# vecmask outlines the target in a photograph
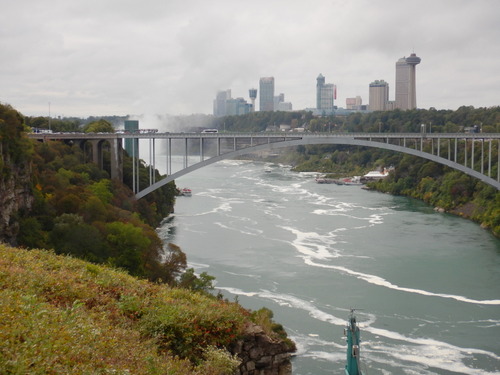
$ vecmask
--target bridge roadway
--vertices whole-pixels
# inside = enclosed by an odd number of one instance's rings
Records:
[[[500,133],[295,133],[291,132],[269,133],[168,133],[140,133],[32,133],[28,137],[40,140],[57,140],[83,142],[90,141],[93,145],[93,159],[96,163],[101,158],[103,142],[107,141],[111,146],[111,178],[121,178],[122,174],[122,139],[149,140],[150,170],[150,186],[139,192],[136,163],[133,163],[133,189],[139,199],[167,183],[195,170],[224,159],[229,159],[253,152],[303,145],[336,144],[381,148],[413,155],[443,164],[472,176],[500,190]],[[155,140],[163,140],[167,161],[167,176],[158,182],[154,180],[155,156]],[[172,157],[172,142],[181,142],[181,153],[184,157],[184,168],[172,174],[171,162]],[[188,157],[194,147],[198,150],[200,161],[188,166]],[[132,157],[136,159],[138,142],[132,141]],[[497,154],[496,160],[491,160],[495,150]],[[494,171],[497,176],[491,176]]]

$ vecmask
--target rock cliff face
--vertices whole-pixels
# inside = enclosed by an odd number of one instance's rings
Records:
[[[15,165],[11,163],[9,158],[5,156],[0,156],[2,158],[3,172],[8,171],[8,173],[4,173],[0,178],[0,242],[8,243],[12,245],[16,245],[16,237],[19,231],[18,212],[25,210],[30,210],[32,206],[34,199],[31,188],[31,169],[30,165]]]
[[[19,231],[19,214],[24,213],[31,208],[34,200],[31,188],[31,158],[32,146],[29,140],[25,137],[24,132],[23,118],[21,114],[8,105],[0,104],[0,242],[5,242],[16,246],[16,237]]]
[[[279,339],[274,339],[265,334],[261,327],[254,325],[247,328],[247,329],[244,337],[236,342],[230,349],[233,354],[237,354],[242,361],[239,370],[239,375],[292,375],[291,354],[296,350],[294,346]]]

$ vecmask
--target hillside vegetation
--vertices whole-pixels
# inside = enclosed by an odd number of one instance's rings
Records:
[[[239,363],[222,348],[226,346],[242,333],[250,315],[238,305],[196,293],[136,279],[126,273],[65,256],[59,256],[44,250],[24,250],[0,245],[0,354],[0,374],[109,374],[198,374],[203,375],[231,373]]]
[[[132,275],[174,284],[186,267],[186,256],[176,245],[163,244],[155,230],[160,221],[172,212],[177,192],[174,182],[169,183],[143,199],[137,201],[131,189],[132,159],[124,155],[124,182],[109,179],[109,151],[103,150],[103,170],[90,161],[89,150],[78,145],[55,141],[41,142],[29,140],[26,136],[27,128],[24,124],[24,117],[10,106],[0,104],[0,200],[2,204],[0,240],[28,248],[54,249],[57,254],[68,254],[97,263],[101,263],[125,269]],[[86,125],[85,131],[113,131],[113,127],[103,119]],[[141,159],[139,166],[141,189],[148,185],[149,170]],[[158,171],[154,171],[158,181],[161,177]]]

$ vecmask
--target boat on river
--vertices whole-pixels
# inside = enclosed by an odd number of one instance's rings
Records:
[[[345,368],[345,375],[367,375],[361,370],[360,353],[360,331],[357,325],[356,318],[354,314],[355,309],[351,309],[350,317],[347,326],[344,330],[344,335],[346,336],[347,346],[347,360]]]
[[[191,189],[187,188],[183,188],[180,192],[179,194],[180,196],[184,196],[191,197],[192,196],[192,192]]]

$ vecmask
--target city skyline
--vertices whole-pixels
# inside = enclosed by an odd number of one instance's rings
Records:
[[[318,0],[315,4],[255,1],[251,7],[238,2],[222,0],[215,5],[197,0],[160,2],[152,0],[144,0],[140,5],[133,2],[97,1],[27,0],[23,2],[9,2],[1,9],[0,22],[2,58],[0,62],[0,102],[9,104],[25,115],[48,115],[59,116],[170,114],[212,113],[213,98],[218,89],[230,87],[235,97],[248,98],[248,89],[257,85],[259,77],[274,76],[286,98],[296,110],[315,107],[315,80],[320,72],[337,86],[337,103],[344,108],[347,98],[361,97],[368,103],[369,83],[376,79],[385,79],[391,88],[395,88],[394,62],[411,51],[417,51],[426,61],[418,67],[417,89],[419,108],[455,109],[463,105],[494,107],[500,104],[500,76],[497,72],[500,61],[500,52],[496,46],[500,37],[500,26],[497,20],[498,4],[495,0],[451,0],[414,2],[407,0],[396,2],[385,0],[375,3],[368,1]],[[261,10],[265,4],[265,15]]]

